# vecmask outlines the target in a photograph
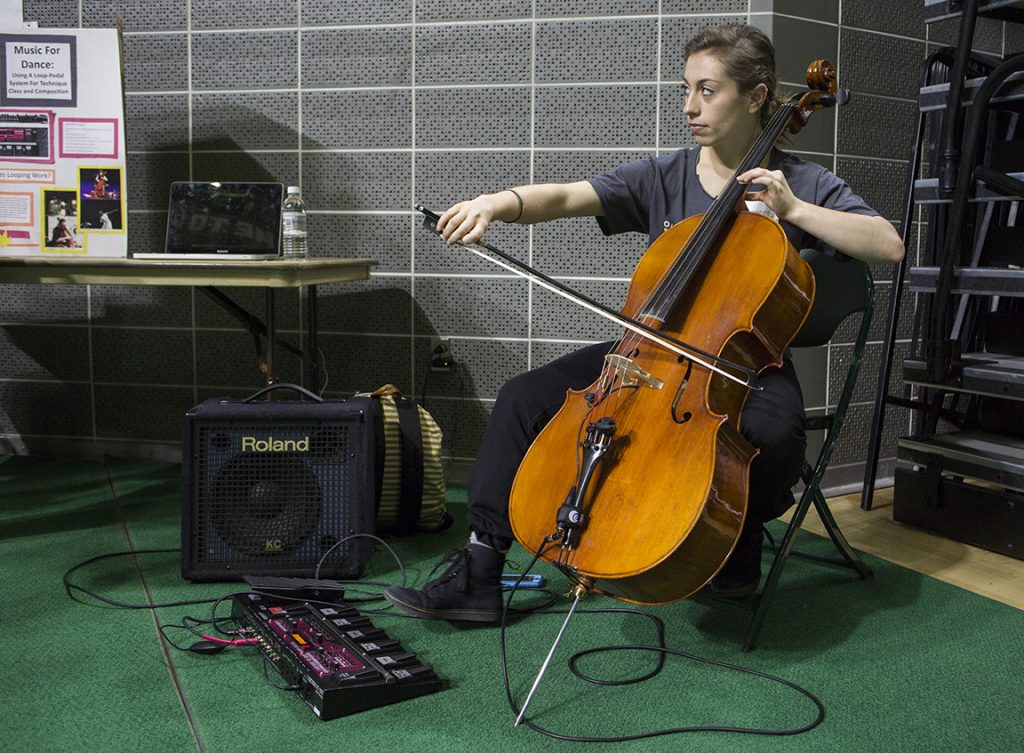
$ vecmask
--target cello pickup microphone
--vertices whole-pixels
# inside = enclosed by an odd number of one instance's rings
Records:
[[[559,508],[556,518],[557,529],[562,533],[562,550],[568,550],[575,548],[586,525],[587,520],[583,511],[568,500]]]
[[[556,528],[557,538],[562,538],[562,549],[573,548],[578,541],[579,535],[586,526],[586,516],[580,505],[582,501],[577,494],[577,489],[574,485],[556,514]]]
[[[583,511],[574,505],[573,494],[559,509],[556,516],[556,524],[559,530],[566,532],[577,530],[582,530],[586,525],[586,517]]]
[[[562,549],[567,550],[575,547],[586,524],[586,517],[584,511],[584,502],[585,494],[598,463],[610,448],[616,429],[616,422],[611,416],[605,416],[588,425],[576,484],[572,488],[556,515],[556,527],[563,532]]]

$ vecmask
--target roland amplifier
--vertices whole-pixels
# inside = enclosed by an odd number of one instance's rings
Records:
[[[207,400],[187,412],[183,446],[182,576],[192,581],[239,580],[245,575],[313,576],[320,561],[320,578],[356,578],[363,574],[373,549],[373,539],[361,536],[345,541],[346,537],[374,532],[374,431],[371,399],[323,400],[297,386],[281,384],[265,389],[244,400],[217,398]],[[283,388],[301,391],[313,400],[256,400],[265,392]]]

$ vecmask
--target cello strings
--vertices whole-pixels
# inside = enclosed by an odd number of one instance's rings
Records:
[[[639,309],[638,320],[650,316],[664,323],[699,266],[706,257],[714,241],[721,231],[720,225],[738,201],[744,190],[734,179],[736,175],[751,169],[763,159],[763,153],[773,145],[789,120],[795,105],[786,102],[776,113],[748,152],[729,185],[721,192],[697,228],[677,254],[676,261],[671,264],[656,285],[654,291]],[[635,335],[626,332],[615,351],[631,351],[639,345]]]
[[[764,154],[775,142],[791,116],[794,105],[786,102],[775,114],[748,152],[730,183],[719,195],[694,232],[676,255],[676,260],[670,265],[656,285],[654,291],[639,308],[638,319],[653,317],[663,322],[708,253],[712,244],[721,231],[721,225],[738,201],[743,190],[735,180],[735,176],[750,169],[761,162]],[[628,329],[613,350],[620,353],[628,353],[639,347],[640,343],[635,333]],[[615,413],[620,409],[623,395],[615,395]],[[601,374],[603,380],[609,369],[607,364]],[[602,415],[607,415],[610,406],[602,411]],[[614,384],[609,384],[609,392],[613,391]]]
[[[670,310],[705,257],[720,230],[719,226],[739,199],[738,194],[743,191],[735,180],[735,176],[755,167],[764,158],[754,160],[753,156],[771,147],[776,142],[796,106],[788,102],[779,108],[748,152],[729,184],[721,191],[714,203],[680,252],[680,257],[668,268],[651,295],[640,309],[639,319],[647,314],[664,321]]]
[[[733,209],[744,190],[735,180],[735,174],[729,185],[723,189],[708,214],[712,216],[711,220],[706,216],[695,234],[701,237],[694,243],[697,252],[685,254],[681,268],[673,267],[669,274],[676,273],[668,283],[664,293],[671,296],[675,288],[685,286],[701,263],[718,233],[718,226]],[[794,107],[790,102],[780,107],[744,159],[736,174],[742,173],[757,166],[769,148],[774,144],[785,125],[790,119]],[[657,303],[657,308],[663,308],[669,303],[662,297]],[[760,160],[755,157],[761,155]]]

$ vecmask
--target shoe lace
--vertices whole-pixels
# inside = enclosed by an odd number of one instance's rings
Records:
[[[459,590],[465,590],[469,571],[468,566],[472,556],[468,547],[448,551],[431,571],[427,578],[431,578],[439,569],[447,564],[447,568],[436,580],[431,580],[426,584],[425,589],[437,588],[455,579]]]

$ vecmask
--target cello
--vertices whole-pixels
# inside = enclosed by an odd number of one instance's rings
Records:
[[[845,102],[849,93],[837,89],[834,67],[818,60],[807,69],[809,91],[782,104],[753,144],[734,175],[705,214],[689,218],[666,230],[646,251],[632,277],[621,315],[635,323],[608,353],[601,375],[586,389],[568,392],[562,407],[535,439],[518,469],[509,500],[510,521],[518,543],[559,568],[576,583],[576,600],[590,590],[640,605],[667,603],[689,596],[707,584],[727,560],[739,536],[745,518],[750,465],[757,452],[740,433],[740,414],[757,372],[782,364],[783,354],[809,313],[814,293],[814,276],[774,219],[740,209],[746,189],[734,177],[761,164],[786,128],[795,134],[814,110]],[[644,333],[652,329],[685,349],[669,348]]]

